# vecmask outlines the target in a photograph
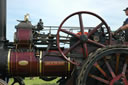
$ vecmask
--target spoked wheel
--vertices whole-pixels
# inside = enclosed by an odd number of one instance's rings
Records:
[[[0,79],[0,85],[8,85],[4,80]]]
[[[23,78],[19,77],[15,77],[12,79],[14,79],[11,85],[25,85],[25,84],[23,80]]]
[[[76,48],[77,46],[81,44],[82,50],[83,48],[83,53],[82,53],[84,58],[86,58],[88,56],[88,52],[87,43],[95,45],[98,47],[104,47],[106,46],[102,44],[91,39],[90,36],[96,32],[97,30],[103,26],[106,28],[108,35],[109,39],[108,40],[108,44],[110,44],[111,38],[110,29],[104,20],[99,16],[98,15],[91,12],[83,11],[79,12],[77,12],[70,15],[63,20],[64,21],[60,24],[57,34],[57,43],[58,49],[62,56],[68,61],[73,64],[78,65],[80,64],[80,62],[76,62],[78,61],[68,59],[67,55],[71,53],[70,52]],[[92,30],[87,34],[85,34],[85,32],[83,20],[82,15],[86,15],[84,14],[93,16],[97,18],[98,18],[98,19],[101,23],[97,25],[97,26],[92,29],[94,30]],[[62,28],[63,24],[70,18],[74,16],[78,16],[79,22],[80,35],[77,34],[68,30]],[[65,51],[64,51],[60,48],[61,38],[60,40],[60,35],[63,35],[60,33],[64,33],[71,36],[72,37],[78,38],[77,39],[77,40],[75,44],[70,47]]]
[[[85,62],[83,66],[79,76],[77,80],[77,85],[128,85],[128,80],[127,82],[128,76],[128,71],[127,67],[128,61],[128,46],[111,46],[109,47],[103,48],[98,50],[94,53],[89,55],[89,57]]]

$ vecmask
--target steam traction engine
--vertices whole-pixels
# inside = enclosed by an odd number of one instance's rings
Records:
[[[128,49],[125,33],[121,32],[116,35],[112,36],[109,28],[105,21],[98,15],[91,12],[83,11],[74,13],[65,18],[60,25],[57,31],[57,34],[55,33],[56,31],[52,29],[50,29],[44,33],[41,32],[45,30],[43,24],[42,20],[40,19],[37,25],[34,27],[28,19],[28,14],[26,15],[24,20],[22,21],[19,20],[19,24],[15,26],[16,30],[14,34],[14,42],[9,42],[6,38],[6,0],[0,0],[0,12],[1,10],[0,19],[0,79],[0,85],[7,85],[10,78],[14,78],[14,82],[12,84],[18,83],[21,85],[26,85],[23,81],[24,77],[34,77],[38,76],[42,79],[48,81],[55,79],[57,76],[62,78],[58,81],[60,85],[128,85],[127,77],[128,71],[127,72],[128,54]],[[84,20],[82,16],[89,15],[94,17],[98,19],[100,23],[96,27],[92,27],[88,29],[84,27]],[[63,25],[74,16],[77,16],[79,21],[79,27],[70,29],[65,29],[68,28]]]

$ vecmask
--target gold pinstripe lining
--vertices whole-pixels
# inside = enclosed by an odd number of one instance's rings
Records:
[[[8,54],[8,59],[7,64],[8,62],[8,74],[10,71],[10,59],[11,49],[9,49]]]
[[[70,62],[68,62],[68,71],[70,71]],[[68,59],[70,60],[70,56]]]
[[[42,72],[42,51],[40,51],[40,60],[39,58],[40,65],[39,63],[40,67],[39,65],[40,76]]]
[[[68,62],[68,71],[70,71],[70,62]]]

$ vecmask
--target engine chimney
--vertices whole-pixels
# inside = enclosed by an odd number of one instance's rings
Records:
[[[6,40],[6,0],[0,0],[0,48],[3,48],[4,44],[4,43]]]

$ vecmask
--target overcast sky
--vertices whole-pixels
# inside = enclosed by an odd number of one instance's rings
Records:
[[[128,0],[7,0],[7,39],[12,40],[13,38],[13,34],[15,30],[15,25],[18,24],[16,20],[23,20],[24,15],[27,13],[31,14],[30,15],[30,19],[34,25],[37,23],[40,18],[42,18],[44,23],[44,25],[51,26],[59,26],[63,19],[70,14],[77,11],[90,11],[96,13],[102,17],[107,23],[111,28],[113,30],[117,29],[118,27],[122,25],[123,21],[127,18],[122,10],[127,7],[128,7]]]

